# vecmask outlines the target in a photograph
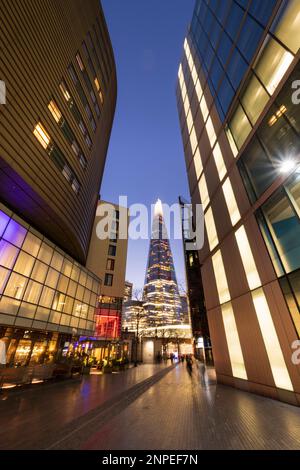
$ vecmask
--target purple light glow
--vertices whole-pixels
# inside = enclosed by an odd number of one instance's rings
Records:
[[[1,237],[9,221],[9,217],[2,211],[0,209],[0,237]]]
[[[11,219],[7,227],[3,236],[4,239],[15,245],[19,247],[21,247],[22,244],[25,238],[27,232],[26,229],[16,222],[15,220]]]

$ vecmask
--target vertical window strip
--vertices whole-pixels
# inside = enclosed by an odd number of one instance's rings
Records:
[[[268,304],[264,292],[262,288],[252,292],[252,297],[257,317],[269,360],[274,380],[276,387],[286,390],[293,391],[293,386],[286,365],[282,351],[275,328]]]
[[[212,208],[210,207],[205,214],[205,222],[207,233],[209,244],[210,250],[212,251],[217,245],[219,243],[215,224],[213,215]]]
[[[221,307],[223,321],[227,343],[229,353],[233,376],[241,379],[248,380],[247,373],[245,367],[243,355],[234,314],[231,302],[226,304]]]
[[[239,221],[241,217],[233,190],[229,177],[227,177],[222,186],[224,196],[229,214],[231,222],[233,226]]]
[[[225,272],[221,250],[218,250],[212,257],[212,261],[214,272],[219,299],[220,304],[226,303],[231,300],[231,298],[228,286],[226,274]]]
[[[208,190],[204,173],[203,173],[199,181],[199,189],[201,201],[203,207],[204,212],[205,210],[209,204],[210,200]]]
[[[235,235],[239,250],[242,261],[246,275],[250,291],[257,288],[261,286],[261,282],[251,248],[249,242],[246,231],[243,225],[235,232]]]
[[[220,181],[223,179],[226,174],[227,171],[225,163],[223,157],[221,149],[219,143],[217,142],[215,146],[213,151],[213,155],[216,166],[218,173]]]

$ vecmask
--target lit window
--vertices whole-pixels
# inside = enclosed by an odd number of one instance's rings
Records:
[[[245,113],[239,104],[230,122],[230,126],[233,136],[238,148],[240,149],[244,143],[248,136],[252,130],[252,127]]]
[[[214,220],[213,213],[211,208],[209,208],[206,213],[205,216],[205,221],[208,238],[210,249],[211,251],[217,246],[218,242],[218,238]]]
[[[35,127],[33,132],[35,136],[43,147],[45,149],[47,149],[50,143],[50,137],[49,135],[44,128],[41,123],[38,123]]]
[[[190,104],[188,95],[186,93],[184,103],[185,116],[187,117],[190,109]],[[185,89],[185,84],[184,87]]]
[[[217,143],[214,148],[213,153],[214,158],[218,172],[219,177],[220,181],[222,180],[226,173],[226,168],[221,150],[221,149],[218,143]]]
[[[104,101],[103,97],[103,93],[102,93],[100,85],[97,76],[94,80],[95,85],[98,92],[100,99],[102,105]]]
[[[180,63],[178,72],[178,76],[180,84],[181,88],[184,81],[182,66],[182,64]]]
[[[198,147],[195,153],[194,158],[194,162],[197,179],[198,180],[201,174],[203,169],[200,152]]]
[[[238,378],[247,380],[247,376],[240,342],[237,327],[233,310],[231,303],[222,306],[222,315],[225,332],[230,359],[232,370],[233,376]]]
[[[235,197],[229,177],[228,176],[222,186],[223,191],[228,210],[230,216],[231,222],[233,226],[240,220],[240,214]]]
[[[84,67],[81,57],[79,53],[76,54],[76,59],[78,64],[81,71],[84,71]]]
[[[275,328],[268,304],[264,292],[262,288],[252,292],[252,297],[257,317],[269,360],[275,384],[278,388],[293,391],[293,387],[286,365],[282,351]]]
[[[221,252],[219,249],[212,258],[213,268],[218,292],[219,300],[220,304],[226,303],[231,299],[230,294],[227,282],[227,280],[225,271]]]
[[[254,289],[261,286],[261,282],[256,266],[254,258],[252,252],[244,226],[242,226],[236,231],[235,235],[239,250],[242,261],[245,271],[248,283],[250,290]]]
[[[205,178],[205,176],[203,173],[202,175],[199,182],[199,190],[200,194],[201,202],[203,206],[203,210],[205,210],[209,203],[210,202],[209,195]]]
[[[242,98],[242,102],[252,124],[254,125],[260,116],[265,106],[269,100],[269,96],[257,78],[253,75],[250,80],[248,84],[245,92]]]
[[[293,60],[294,56],[280,45],[277,41],[272,39],[268,36],[262,48],[262,50],[258,58],[254,67],[257,74],[264,84],[271,95],[273,94],[289,66]]]
[[[189,134],[191,130],[193,125],[193,119],[191,109],[187,117],[187,123]]]
[[[276,26],[274,33],[276,36],[296,54],[298,52],[300,44],[299,34],[300,28],[300,19],[299,4],[299,0],[289,0],[288,4],[281,5],[284,10],[282,15],[282,9],[279,9],[278,16],[281,17],[279,23],[275,17],[274,23]]]
[[[195,88],[199,102],[200,102],[202,94],[203,94],[203,92],[200,82],[199,78],[195,86]]]
[[[198,76],[197,71],[195,66],[194,66],[191,72],[192,77],[194,84],[195,87],[197,82]]]
[[[208,136],[210,143],[212,149],[216,141],[216,135],[212,121],[210,117],[209,117],[206,123],[206,128]]]
[[[49,104],[48,103],[48,108],[50,111],[56,122],[57,122],[58,124],[62,117],[62,115],[59,109],[54,100],[51,100]]]
[[[208,116],[209,112],[204,95],[203,95],[202,99],[200,103],[200,107],[202,115],[204,122],[205,122]]]
[[[111,274],[106,273],[105,276],[105,280],[104,285],[107,286],[112,286],[113,284],[113,275]]]
[[[193,126],[190,136],[190,142],[191,146],[192,154],[194,154],[197,146],[198,145],[197,138],[194,126]]]

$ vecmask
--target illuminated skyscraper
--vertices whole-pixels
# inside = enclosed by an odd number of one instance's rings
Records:
[[[163,217],[162,201],[158,200],[155,206],[149,254],[145,281],[144,290],[144,298],[145,302],[144,307],[147,313],[147,323],[149,327],[164,326],[182,323],[182,311],[181,304],[176,277],[171,249]]]

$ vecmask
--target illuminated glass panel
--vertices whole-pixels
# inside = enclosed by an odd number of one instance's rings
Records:
[[[198,180],[203,170],[202,162],[200,152],[198,147],[197,149],[194,156],[194,162],[197,179]]]
[[[203,96],[200,103],[200,107],[202,115],[204,122],[205,122],[208,116],[209,112],[204,95]]]
[[[244,143],[246,139],[252,130],[252,127],[245,113],[239,104],[230,122],[230,128],[235,141],[238,148],[240,149]]]
[[[273,94],[289,66],[293,60],[294,56],[286,50],[275,40],[268,36],[265,41],[264,45],[254,67],[257,74],[271,95]]]
[[[238,149],[236,145],[231,132],[228,126],[225,127],[225,132],[232,151],[234,157],[236,157],[238,154]]]
[[[205,221],[208,238],[210,249],[211,251],[217,246],[218,242],[218,238],[214,220],[213,213],[211,207],[207,210],[207,211],[205,215]]]
[[[47,149],[50,143],[50,137],[40,122],[35,126],[35,127],[33,132],[35,136],[40,143],[43,147],[45,149]]]
[[[249,287],[251,290],[261,286],[261,282],[256,266],[255,262],[250,245],[248,239],[246,231],[244,226],[241,226],[235,233],[235,235],[239,250],[242,261],[245,271]]]
[[[200,194],[201,202],[203,206],[203,210],[205,210],[208,205],[210,201],[209,195],[206,182],[205,176],[203,173],[202,175],[199,182],[199,190]]]
[[[216,141],[216,135],[212,121],[210,117],[209,117],[206,123],[206,129],[210,143],[212,149]]]
[[[233,309],[231,303],[226,304],[221,306],[223,322],[225,331],[228,349],[229,353],[233,376],[242,379],[247,380],[247,376],[240,342]]]
[[[252,297],[256,313],[263,339],[267,352],[275,384],[278,388],[293,391],[293,387],[286,365],[282,351],[275,328],[268,304],[264,292],[262,288],[252,292]]]
[[[289,0],[288,4],[284,1],[282,6],[279,10],[278,15],[274,21],[274,25],[272,31],[278,39],[280,39],[295,55],[298,51],[300,46],[300,11],[299,0]]]
[[[194,154],[198,144],[197,138],[194,126],[193,127],[190,136],[190,142],[191,146],[192,154]]]
[[[231,299],[229,290],[225,271],[222,257],[221,250],[219,250],[213,255],[212,259],[213,267],[218,293],[220,305],[227,302]]]
[[[242,102],[249,118],[253,126],[260,116],[265,106],[269,100],[269,96],[257,78],[253,75],[250,80],[242,97]],[[250,127],[249,133],[251,131]],[[246,121],[243,122],[246,123]]]
[[[230,216],[231,222],[233,226],[239,221],[241,216],[239,211],[234,193],[232,187],[229,177],[227,177],[222,186],[223,191],[228,210]]]

